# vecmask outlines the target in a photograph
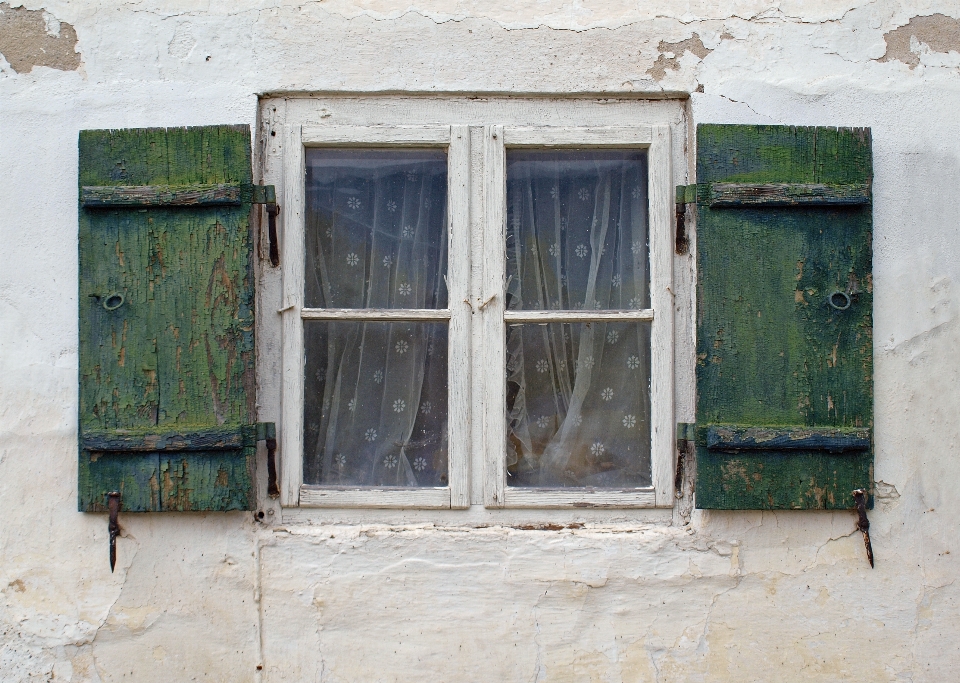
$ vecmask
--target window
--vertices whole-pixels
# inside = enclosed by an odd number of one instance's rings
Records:
[[[263,167],[282,188],[282,333],[273,335],[282,349],[281,503],[288,506],[402,508],[631,508],[672,506],[674,445],[674,338],[671,135],[679,120],[676,104],[631,102],[643,123],[624,125],[594,103],[554,102],[563,120],[531,126],[530,105],[459,100],[417,107],[370,97],[323,103],[303,98],[264,118],[278,144],[268,144]],[[586,126],[576,110],[587,108]]]

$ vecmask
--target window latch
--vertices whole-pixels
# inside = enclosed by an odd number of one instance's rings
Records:
[[[278,241],[276,223],[276,218],[281,210],[276,201],[276,193],[275,186],[271,185],[253,185],[253,198],[252,202],[255,204],[264,204],[267,212],[268,218],[269,256],[272,267],[277,267],[280,262]]]
[[[874,557],[869,532],[869,528],[870,524],[866,512],[866,489],[857,489],[852,492],[855,500],[858,515],[857,528],[862,533],[867,556],[871,568],[874,568]]]
[[[111,573],[114,572],[116,561],[116,540],[120,530],[118,518],[121,505],[121,494],[118,490],[107,493],[107,501],[109,517],[108,527],[109,539],[109,558]]]

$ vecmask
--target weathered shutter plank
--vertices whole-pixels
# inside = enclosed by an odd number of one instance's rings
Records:
[[[831,206],[697,206],[698,254],[698,434],[711,425],[737,425],[747,428],[809,427],[815,429],[872,430],[872,350],[871,205]],[[697,507],[739,509],[815,508],[852,508],[854,488],[872,489],[872,448],[831,452],[821,443],[819,448],[710,448],[698,437],[697,462]],[[871,182],[870,130],[848,129],[700,125],[698,129],[698,183],[867,185]],[[851,301],[848,309],[840,311],[827,300],[833,292],[843,292]]]
[[[196,128],[80,132],[80,333],[81,337],[80,400],[81,449],[85,435],[112,430],[168,432],[249,426],[254,418],[252,245],[249,231],[250,191],[243,192],[240,206],[210,205],[102,207],[83,207],[83,187],[251,186],[249,129],[245,126],[212,126]],[[130,450],[102,451],[80,450],[80,509],[103,510],[108,490],[122,489],[124,511],[249,509],[254,503],[253,486],[254,445],[247,444],[232,450],[177,452]]]

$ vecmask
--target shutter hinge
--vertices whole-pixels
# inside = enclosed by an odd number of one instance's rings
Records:
[[[279,213],[280,209],[276,201],[276,193],[275,186],[271,185],[254,185],[252,203],[257,204],[264,204],[268,215],[269,256],[272,266],[276,267],[280,264],[278,240],[276,225],[276,217]]]
[[[675,494],[677,498],[683,498],[683,482],[686,457],[689,450],[689,446],[694,442],[695,434],[695,424],[691,423],[677,423],[676,435],[677,447],[677,459],[675,477]]]
[[[677,185],[675,199],[676,213],[675,252],[680,255],[688,253],[689,247],[689,240],[686,233],[685,221],[687,204],[695,204],[697,199],[697,184],[689,185]]]
[[[264,441],[267,449],[267,470],[268,478],[267,493],[272,498],[278,497],[280,493],[278,483],[276,460],[276,427],[274,422],[260,422],[256,424],[257,430],[257,441]]]

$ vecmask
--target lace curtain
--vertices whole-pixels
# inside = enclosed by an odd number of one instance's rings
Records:
[[[509,325],[507,329],[507,358],[508,484],[525,486],[650,486],[650,324],[641,322],[594,322]],[[643,309],[649,307],[649,253],[647,219],[647,170],[644,152],[507,152],[507,308],[530,310],[569,309]]]
[[[333,322],[306,321],[304,325],[306,363],[304,399],[304,483],[311,484],[442,486],[447,482],[447,325],[429,323]],[[307,150],[305,307],[364,308],[446,308],[446,155],[441,151]]]

